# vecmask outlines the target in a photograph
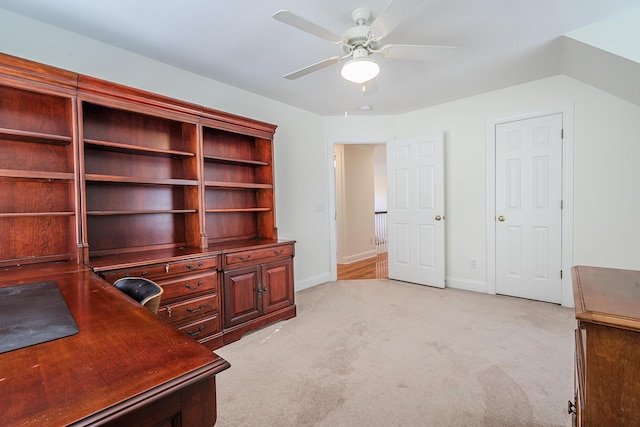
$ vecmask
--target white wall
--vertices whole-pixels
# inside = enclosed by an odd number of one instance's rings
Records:
[[[380,212],[387,211],[387,169],[386,146],[385,144],[376,144],[374,151],[374,178],[375,200],[375,211]]]
[[[335,236],[332,161],[334,143],[385,142],[394,137],[411,136],[433,130],[444,130],[445,136],[447,242],[447,277],[465,281],[486,283],[486,211],[485,136],[487,120],[570,104],[574,104],[574,263],[625,268],[640,269],[638,245],[640,238],[637,214],[640,209],[640,167],[636,164],[640,158],[640,107],[565,76],[558,76],[414,112],[397,117],[356,116],[348,117],[321,117],[125,51],[23,17],[0,9],[0,51],[18,56],[276,124],[275,159],[277,218],[280,238],[297,239],[295,264],[296,290],[315,285],[335,277]],[[478,269],[470,269],[468,260],[473,257],[479,261]]]
[[[376,255],[375,245],[372,239],[375,235],[374,216],[375,197],[374,184],[374,144],[352,144],[348,145],[336,144],[334,148],[335,160],[336,241],[336,263],[341,264],[347,264],[368,258]]]
[[[640,178],[640,169],[637,165],[640,154],[640,107],[565,76],[557,76],[406,114],[398,118],[398,137],[415,135],[436,129],[445,131],[446,233],[447,278],[465,281],[486,282],[486,165],[486,124],[488,120],[573,104],[575,109],[574,126],[574,194],[573,264],[584,264],[623,268],[640,269],[640,252],[638,248],[640,233],[636,212],[640,211],[640,193],[637,189]],[[479,268],[471,270],[469,262],[472,257],[479,260]]]
[[[191,102],[278,125],[275,137],[276,216],[280,239],[296,239],[295,276],[297,290],[329,281],[328,180],[328,170],[324,161],[325,151],[324,122],[322,117],[221,83],[123,50],[7,11],[0,8],[0,51],[5,53]]]
[[[344,205],[341,213],[345,218],[343,231],[345,235],[344,246],[340,263],[350,263],[371,257],[376,255],[374,240],[375,233],[374,218],[374,145],[358,144],[344,145],[344,192],[343,197]]]

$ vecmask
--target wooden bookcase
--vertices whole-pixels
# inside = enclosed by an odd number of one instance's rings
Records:
[[[89,251],[89,257],[173,247],[201,247],[200,232],[198,158],[196,122],[179,121],[80,100],[83,175],[86,215],[85,236]]]
[[[0,246],[0,267],[68,260],[83,263],[110,283],[125,275],[145,275],[166,288],[159,314],[166,321],[211,348],[216,348],[266,324],[295,316],[293,272],[294,242],[279,241],[275,221],[273,141],[276,126],[82,75],[0,54],[0,229],[5,243]],[[222,283],[220,277],[235,277],[235,273],[250,266],[257,280]],[[249,316],[241,314],[246,310],[256,311]]]
[[[0,64],[0,232],[3,242],[0,246],[0,266],[7,266],[66,260],[80,261],[77,250],[78,222],[78,200],[76,166],[75,107],[74,75],[60,70],[53,71],[47,77],[34,75],[22,69],[26,61],[10,57]]]
[[[274,203],[272,143],[270,139],[202,126],[203,147],[206,225],[206,234],[209,242],[213,244],[228,241],[255,239],[277,239],[277,233],[274,227]]]

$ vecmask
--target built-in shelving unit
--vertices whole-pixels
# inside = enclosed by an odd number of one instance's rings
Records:
[[[77,201],[73,129],[75,100],[72,94],[43,85],[41,89],[21,87],[21,80],[4,77],[0,79],[0,232],[3,242],[0,246],[0,266],[76,259],[77,226],[76,219]]]
[[[207,240],[212,244],[225,241],[261,238],[274,238],[273,217],[274,211],[272,153],[272,140],[266,138],[203,126],[203,147],[206,225]]]
[[[198,171],[196,121],[186,122],[147,114],[137,111],[134,104],[129,109],[85,101],[81,97],[83,178],[86,203],[86,236],[90,257],[127,252],[184,246],[199,247],[199,180]]]
[[[275,219],[273,140],[276,126],[47,66],[0,54],[0,236],[0,267],[37,263],[44,278],[54,261],[74,260],[64,268],[75,271],[82,262],[110,283],[125,276],[142,276],[158,282],[164,291],[158,316],[212,350],[240,338],[244,334],[273,322],[295,317],[293,262],[295,241],[278,241]]]

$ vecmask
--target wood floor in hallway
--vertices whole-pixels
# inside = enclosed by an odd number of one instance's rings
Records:
[[[337,280],[343,280],[372,279],[388,277],[387,264],[387,253],[385,252],[373,257],[360,261],[348,264],[337,264]]]

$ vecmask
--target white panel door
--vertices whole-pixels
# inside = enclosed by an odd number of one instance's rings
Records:
[[[562,217],[562,113],[544,116],[496,125],[496,293],[556,303],[561,303],[561,277],[562,259],[561,255]]]
[[[444,287],[445,262],[444,255],[444,178],[443,133],[435,133],[387,143],[388,174],[388,278],[438,287]]]

